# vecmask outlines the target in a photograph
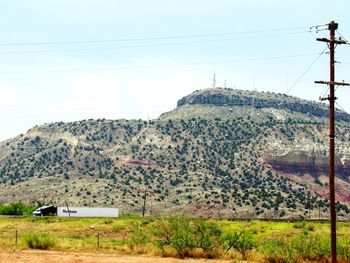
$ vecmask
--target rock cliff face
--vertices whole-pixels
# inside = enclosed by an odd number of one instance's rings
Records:
[[[265,166],[273,169],[286,177],[299,183],[308,185],[309,189],[310,189],[328,200],[329,193],[328,189],[329,171],[328,157],[326,157],[311,155],[307,152],[291,152],[282,156],[273,156],[269,155],[264,158],[263,162]],[[350,203],[350,163],[348,160],[344,161],[340,156],[336,156],[335,162],[336,200],[341,202]]]
[[[264,162],[272,167],[273,169],[283,173],[294,174],[308,174],[316,178],[322,175],[328,175],[329,165],[329,160],[327,156],[321,156],[311,155],[307,152],[291,152],[282,156],[273,156],[269,155],[265,157]],[[337,177],[347,179],[350,175],[350,165],[349,161],[343,162],[338,155],[335,162],[335,169]]]
[[[326,104],[317,103],[304,100],[283,94],[278,94],[267,92],[246,91],[240,90],[216,88],[217,89],[207,89],[193,92],[193,93],[180,99],[177,104],[178,108],[184,105],[202,104],[206,105],[208,104],[220,106],[253,106],[257,108],[271,108],[288,110],[318,117],[328,117],[328,108]],[[339,121],[350,121],[350,116],[344,112],[338,111],[335,118]]]

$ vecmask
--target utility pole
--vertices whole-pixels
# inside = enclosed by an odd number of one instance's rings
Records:
[[[147,190],[145,190],[143,198],[144,200],[143,199],[142,213],[142,217],[143,219],[145,215],[146,205]]]
[[[143,193],[142,197],[143,201],[142,208],[141,207],[142,218],[146,217],[145,216],[146,210],[146,200],[148,196],[155,196],[155,193],[152,191],[145,189],[141,189],[137,192],[142,193]]]
[[[328,29],[330,32],[330,38],[317,38],[317,41],[326,42],[328,45],[330,52],[330,81],[315,81],[315,83],[320,84],[324,84],[329,85],[330,92],[327,98],[320,98],[320,100],[329,100],[329,146],[329,152],[330,150],[329,159],[329,183],[330,209],[331,231],[331,243],[332,263],[336,263],[337,259],[336,248],[336,217],[335,194],[334,178],[335,176],[335,149],[334,145],[335,135],[335,128],[334,119],[335,121],[334,105],[336,98],[334,89],[335,85],[344,86],[349,86],[349,83],[339,82],[335,82],[335,70],[334,63],[335,65],[334,55],[335,45],[346,44],[347,42],[341,39],[335,39],[335,32],[338,28],[338,24],[332,21],[328,24]]]
[[[318,203],[318,212],[319,222],[321,219],[321,213],[320,200]]]

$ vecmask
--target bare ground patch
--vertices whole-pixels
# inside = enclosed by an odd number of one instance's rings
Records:
[[[183,259],[169,258],[155,257],[139,255],[122,255],[118,254],[106,253],[86,253],[68,252],[50,251],[28,250],[20,250],[18,251],[0,251],[0,263],[48,263],[46,262],[55,263],[116,263],[114,262],[123,263],[189,263],[187,262],[196,263],[205,263],[203,262],[212,263],[229,262],[231,261],[219,259],[215,260],[203,259]]]

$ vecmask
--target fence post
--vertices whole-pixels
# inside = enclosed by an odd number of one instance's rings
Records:
[[[97,248],[99,248],[100,241],[100,237],[98,232],[97,234]]]
[[[15,245],[17,246],[18,242],[18,229],[16,225],[15,241]]]

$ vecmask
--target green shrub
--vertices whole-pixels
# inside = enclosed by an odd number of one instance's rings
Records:
[[[182,218],[172,219],[171,222],[172,226],[175,231],[174,232],[171,238],[170,242],[170,246],[175,249],[180,257],[189,256],[191,249],[192,251],[195,247],[195,239],[193,234],[193,230],[190,225],[190,220]]]
[[[50,234],[46,233],[29,233],[24,236],[24,240],[28,247],[32,249],[40,249],[45,250],[54,247],[56,243],[55,240]]]
[[[212,252],[216,250],[220,247],[221,243],[220,237],[222,232],[218,225],[214,223],[202,220],[195,220],[194,222],[193,220],[194,227],[193,225],[194,231],[194,237],[196,245],[196,247],[200,248],[205,252]]]
[[[135,250],[136,247],[140,248],[142,249],[138,251],[145,251],[145,249],[144,249],[149,241],[149,235],[147,230],[146,232],[146,228],[142,226],[143,222],[139,223],[137,223],[132,226],[132,229],[128,236],[128,244],[131,249],[131,250]]]
[[[30,205],[27,205],[20,201],[16,201],[18,202],[14,202],[7,204],[0,204],[0,215],[31,215],[32,213],[35,209],[35,207]]]
[[[350,239],[339,239],[339,241],[337,243],[337,253],[338,257],[344,260],[350,261]]]
[[[279,239],[281,240],[270,240],[261,245],[260,250],[263,254],[264,258],[267,262],[286,263],[291,263],[296,262],[298,261],[298,257],[297,253],[290,245],[286,240],[285,240]]]
[[[172,217],[172,218],[160,220],[156,225],[153,232],[155,238],[154,243],[164,252],[166,248],[174,249],[180,257],[191,256],[196,251],[200,250],[204,255],[202,256],[211,257],[220,250],[221,244],[220,235],[221,237],[221,230],[218,225],[207,221],[198,219],[196,220],[192,220],[185,218]]]
[[[265,259],[269,262],[289,262],[312,261],[325,261],[329,258],[330,254],[330,243],[329,239],[316,234],[310,233],[306,230],[293,238],[289,240],[283,239],[271,240],[266,242],[262,245],[260,249],[263,254]]]
[[[304,228],[305,227],[307,223],[304,221],[300,221],[298,222],[297,222],[293,224],[293,228],[300,229]]]
[[[236,232],[227,234],[223,237],[224,245],[228,251],[231,247],[238,251],[241,255],[243,260],[246,260],[250,251],[258,246],[254,238],[252,233],[247,231],[244,231],[240,232]]]
[[[291,244],[292,248],[296,251],[299,256],[305,260],[323,260],[327,259],[330,255],[330,242],[329,238],[325,238],[319,235],[315,234],[311,234],[307,231],[305,231],[298,235],[293,239],[292,238]]]
[[[153,231],[153,236],[154,234],[155,238],[154,244],[164,252],[164,249],[167,247],[165,246],[169,246],[172,238],[176,230],[173,225],[173,224],[170,223],[169,220],[160,220],[156,225],[156,226]]]
[[[310,231],[314,231],[315,229],[315,225],[311,224],[307,224],[306,227],[307,230]]]

